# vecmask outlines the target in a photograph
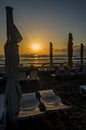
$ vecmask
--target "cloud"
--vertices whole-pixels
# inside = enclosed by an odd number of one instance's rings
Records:
[[[74,48],[73,51],[75,55],[78,54],[76,55],[80,55],[80,45],[76,45],[72,48]],[[83,51],[84,55],[86,55],[86,46],[84,46]]]
[[[61,49],[54,49],[54,52],[57,52],[66,53],[67,49],[65,48]]]
[[[80,45],[76,45],[74,46],[73,47],[73,55],[78,55],[79,57],[80,53]],[[64,49],[54,49],[54,52],[57,53],[67,54],[67,48],[62,48]],[[86,46],[84,46],[83,51],[85,57],[86,54]]]
[[[79,54],[80,52],[80,46],[79,45],[75,45],[73,48],[74,55],[75,54]]]

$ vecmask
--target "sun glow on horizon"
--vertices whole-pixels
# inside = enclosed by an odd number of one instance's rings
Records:
[[[32,44],[32,48],[34,51],[38,51],[40,48],[41,47],[37,44],[34,44],[33,46]]]

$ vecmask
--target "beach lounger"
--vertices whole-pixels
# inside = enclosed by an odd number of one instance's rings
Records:
[[[41,101],[44,105],[46,109],[44,110],[47,112],[51,112],[65,110],[63,111],[70,109],[71,107],[72,106],[68,106],[62,103],[61,98],[55,94],[53,90],[46,90],[42,91],[39,91],[41,97],[40,98]]]
[[[6,114],[4,110],[4,94],[0,94],[0,130],[4,130],[6,127]]]
[[[80,85],[79,89],[80,93],[82,96],[86,96],[86,85]]]
[[[34,118],[40,116],[41,116],[45,113],[43,112],[41,112],[39,108],[40,101],[39,103],[39,101],[36,97],[36,93],[35,92],[33,93],[29,93],[23,94],[22,103],[21,110],[19,112],[18,116],[15,118],[19,120],[30,118]]]
[[[34,80],[39,80],[39,78],[36,70],[32,71],[31,71],[29,76],[28,79],[28,80],[32,81],[31,80],[33,81]]]
[[[20,81],[26,81],[27,80],[26,73],[24,72],[19,72],[18,75],[18,81],[22,82]]]

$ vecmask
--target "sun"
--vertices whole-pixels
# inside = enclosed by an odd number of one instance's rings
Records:
[[[34,44],[32,47],[32,49],[36,51],[40,49],[38,48],[40,48],[38,44]]]

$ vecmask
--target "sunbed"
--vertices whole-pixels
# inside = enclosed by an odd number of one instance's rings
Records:
[[[79,89],[80,93],[82,96],[86,96],[86,85],[80,85]]]
[[[39,103],[39,101],[36,97],[36,93],[35,92],[33,93],[29,93],[23,94],[22,100],[21,109],[19,112],[18,116],[15,118],[19,120],[30,118],[34,118],[38,116],[43,116],[41,115],[45,113],[43,112],[41,112],[39,108],[40,101]]]
[[[28,75],[28,80],[32,81],[37,80],[39,81],[39,78],[36,70],[32,71],[31,70],[29,77]]]
[[[27,80],[27,77],[25,72],[19,72],[18,75],[18,80],[21,82],[23,82]]]
[[[45,112],[51,112],[56,111],[67,110],[71,108],[72,107],[64,104],[63,105],[61,98],[55,94],[53,90],[51,89],[52,90],[47,90],[39,91],[41,98],[40,96],[40,100],[44,105],[46,109],[45,108]]]
[[[0,94],[0,130],[4,130],[6,127],[6,114],[4,108],[4,94]]]

